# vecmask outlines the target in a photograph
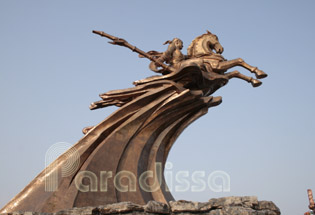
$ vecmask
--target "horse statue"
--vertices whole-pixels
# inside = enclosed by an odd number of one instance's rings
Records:
[[[250,71],[250,72],[255,74],[258,79],[261,79],[267,77],[267,74],[257,68],[250,65],[245,62],[242,58],[238,58],[233,60],[227,60],[222,57],[223,48],[219,41],[217,36],[208,31],[207,33],[200,36],[193,40],[188,49],[188,58],[197,58],[201,57],[204,61],[207,66],[207,70],[212,70],[220,74],[224,74],[227,70],[236,66],[241,66]],[[260,86],[261,82],[241,74],[238,72],[233,72],[228,74],[229,77],[234,77],[242,79],[246,81],[251,82],[254,87]],[[213,54],[213,48],[217,52]]]
[[[100,95],[102,100],[94,102],[89,106],[91,110],[114,105],[120,107],[97,125],[83,129],[84,136],[66,152],[48,166],[18,194],[0,210],[0,213],[12,213],[16,211],[28,211],[52,213],[75,207],[97,206],[128,201],[143,205],[152,200],[165,203],[174,200],[167,186],[163,172],[168,155],[176,139],[185,128],[195,120],[206,114],[209,108],[219,105],[222,101],[220,96],[211,96],[215,91],[228,83],[230,78],[239,78],[251,83],[255,87],[262,85],[258,79],[265,78],[267,74],[255,67],[249,65],[240,58],[228,61],[222,56],[223,48],[216,35],[208,32],[194,39],[188,48],[187,56],[181,53],[183,42],[177,38],[166,42],[168,49],[163,53],[155,51],[145,52],[130,44],[126,40],[98,31],[92,32],[108,38],[112,40],[112,44],[126,47],[151,60],[150,68],[154,71],[162,74],[134,82],[134,87],[106,92]],[[237,71],[226,73],[227,70],[236,66],[242,66],[256,75],[256,79],[244,75]],[[71,152],[75,152],[76,162],[71,163]],[[71,173],[61,174],[65,168],[73,170]],[[49,184],[49,190],[46,189]]]
[[[209,31],[206,33],[197,37],[192,41],[187,50],[187,56],[179,58],[182,60],[176,62],[176,64],[170,64],[171,67],[174,68],[175,72],[166,73],[166,69],[157,70],[155,66],[153,69],[154,62],[151,62],[150,66],[149,66],[151,70],[165,74],[161,77],[156,76],[134,82],[137,85],[154,81],[162,79],[168,79],[179,74],[184,69],[194,67],[195,70],[200,70],[205,72],[206,76],[212,76],[212,78],[218,78],[222,79],[221,84],[224,85],[232,78],[238,78],[246,81],[252,84],[253,87],[258,87],[263,83],[257,79],[267,78],[267,74],[257,68],[250,65],[245,62],[242,58],[238,58],[233,60],[227,60],[221,55],[224,49],[220,43],[218,37],[214,34]],[[240,66],[246,69],[255,74],[256,79],[245,75],[236,70],[231,72],[226,73],[227,70],[236,66]],[[166,52],[173,50],[174,52],[180,50],[175,48],[172,49],[168,48],[168,50],[162,54],[158,52],[153,51],[147,52],[154,55],[157,59],[161,59],[161,56],[165,55]],[[178,41],[174,39],[175,40],[171,41],[169,47],[176,47],[175,43]],[[168,56],[173,56],[173,53],[168,53]],[[209,94],[213,93],[212,91],[207,93]]]

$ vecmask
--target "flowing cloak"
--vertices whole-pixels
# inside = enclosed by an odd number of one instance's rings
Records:
[[[91,109],[114,105],[121,107],[92,129],[70,149],[58,158],[47,167],[2,209],[0,213],[5,213],[17,211],[54,212],[75,207],[96,206],[125,201],[129,201],[139,204],[145,204],[151,200],[162,202],[167,202],[174,199],[168,190],[163,176],[164,166],[169,152],[176,139],[187,126],[202,115],[206,114],[209,107],[215,106],[221,103],[221,97],[208,96],[226,83],[227,79],[206,69],[201,59],[186,60],[181,67],[173,74],[151,77],[135,82],[136,86],[132,88],[112,91],[100,95],[103,101],[92,103]],[[71,167],[71,155],[70,151],[74,151],[79,158],[79,162],[72,175],[62,175],[61,171],[66,167]],[[53,179],[56,184],[56,189],[52,191],[47,191],[47,182]],[[127,192],[122,190],[127,187]],[[151,173],[146,175],[142,173]]]

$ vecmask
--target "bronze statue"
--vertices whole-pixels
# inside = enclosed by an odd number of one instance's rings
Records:
[[[309,202],[309,211],[304,213],[304,215],[308,215],[315,214],[315,205],[313,197],[313,194],[311,189],[309,189],[307,190]]]
[[[162,45],[168,44],[170,44],[169,45],[166,51],[162,53],[154,51],[152,51],[148,52],[148,53],[158,59],[156,60],[160,63],[166,62],[167,63],[171,66],[175,68],[178,68],[178,64],[182,61],[186,59],[188,57],[186,57],[182,54],[181,50],[183,47],[183,42],[179,38],[175,38],[171,41],[167,41]],[[149,66],[150,69],[155,72],[161,72],[161,74],[163,70],[158,70],[157,68],[159,65],[157,63],[153,62],[151,62]]]
[[[152,199],[161,202],[167,202],[174,199],[168,190],[163,175],[164,166],[169,152],[176,139],[187,126],[201,116],[207,113],[208,108],[221,104],[221,97],[212,97],[211,94],[228,83],[229,79],[236,77],[251,83],[254,88],[261,85],[260,79],[267,76],[264,72],[246,63],[240,58],[229,61],[222,56],[223,49],[216,35],[208,32],[198,37],[189,45],[187,55],[182,54],[183,42],[177,38],[166,42],[168,49],[163,53],[155,51],[145,52],[130,44],[126,40],[98,31],[92,32],[111,39],[112,44],[126,47],[138,53],[140,57],[145,57],[151,60],[150,69],[162,74],[134,82],[134,87],[121,90],[114,90],[100,95],[102,100],[91,104],[90,109],[95,109],[113,105],[121,107],[96,126],[87,127],[83,131],[84,137],[71,148],[80,157],[78,166],[71,175],[58,175],[56,189],[51,192],[45,191],[45,182],[55,172],[60,172],[64,165],[70,165],[69,153],[64,153],[41,173],[3,208],[0,213],[19,211],[54,212],[74,207],[95,206],[124,201],[129,201],[139,204],[144,204]],[[242,66],[256,75],[257,79],[246,76],[237,71],[225,73],[228,69],[236,66]]]

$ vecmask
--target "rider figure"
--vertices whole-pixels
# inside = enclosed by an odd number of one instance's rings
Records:
[[[180,63],[181,62],[186,59],[187,59],[187,56],[183,55],[181,51],[183,47],[183,42],[179,38],[175,38],[171,41],[167,41],[162,45],[168,44],[170,44],[169,45],[166,51],[161,54],[157,59],[160,63],[164,63],[165,62],[175,69],[179,67]],[[150,69],[156,72],[160,72],[159,71],[157,68],[158,64],[157,66],[153,61],[150,65]]]

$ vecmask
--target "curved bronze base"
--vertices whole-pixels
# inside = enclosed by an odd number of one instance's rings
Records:
[[[151,200],[166,202],[174,199],[167,189],[163,174],[164,166],[169,152],[174,142],[183,129],[195,120],[206,113],[209,107],[220,104],[222,98],[203,97],[202,91],[194,91],[178,87],[174,82],[163,82],[159,83],[153,83],[124,90],[114,91],[102,95],[103,98],[117,98],[118,94],[122,98],[137,94],[138,96],[124,105],[98,125],[93,128],[77,143],[73,147],[80,157],[80,164],[78,169],[73,175],[65,177],[58,175],[58,188],[53,192],[45,192],[45,184],[56,172],[60,173],[62,169],[70,161],[66,153],[61,156],[41,173],[20,193],[3,208],[0,213],[6,213],[16,211],[54,212],[69,208],[101,205],[125,201],[131,201],[138,204],[145,204]],[[121,177],[119,181],[115,181],[115,177],[122,172],[128,174]],[[89,185],[86,193],[79,190],[87,187]],[[120,191],[127,187],[128,192]],[[145,172],[153,174],[144,175]],[[159,181],[161,186],[156,186]],[[110,172],[111,176],[105,174]]]

